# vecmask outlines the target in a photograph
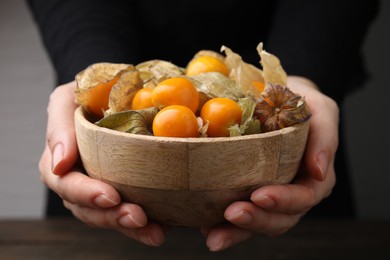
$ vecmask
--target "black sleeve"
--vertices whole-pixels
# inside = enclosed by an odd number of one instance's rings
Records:
[[[130,27],[137,19],[132,6],[132,1],[110,0],[111,1],[99,0],[26,0],[34,17],[42,36],[43,43],[53,64],[57,77],[58,84],[62,84],[73,80],[76,74],[87,66],[96,62],[128,62],[135,54],[132,38],[136,33],[134,27]]]
[[[340,102],[347,92],[354,88],[361,86],[368,75],[364,66],[364,58],[362,52],[362,47],[371,22],[376,17],[379,1],[373,0],[340,0],[336,1],[322,0],[302,0],[296,1],[282,0],[278,3],[266,47],[266,49],[279,57],[283,66],[288,74],[304,76],[314,81],[321,88],[323,92]]]

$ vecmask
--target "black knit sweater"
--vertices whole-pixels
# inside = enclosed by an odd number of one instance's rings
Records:
[[[244,60],[253,64],[259,63],[256,47],[260,41],[264,42],[264,49],[279,57],[286,72],[290,75],[304,76],[314,81],[322,91],[340,103],[348,92],[362,85],[367,77],[362,54],[362,46],[371,22],[375,18],[379,2],[374,0],[303,0],[259,1],[211,0],[163,1],[143,0],[139,1],[131,0],[27,0],[40,31],[44,43],[55,70],[59,85],[73,80],[76,73],[97,62],[120,62],[133,64],[152,59],[164,59],[184,67],[195,52],[204,49],[219,50],[221,46],[225,45],[242,56]],[[332,196],[313,209],[310,214],[349,216],[354,215],[354,210],[342,144],[336,158],[337,184]],[[64,214],[65,210],[55,194],[51,193],[48,205],[48,215]]]

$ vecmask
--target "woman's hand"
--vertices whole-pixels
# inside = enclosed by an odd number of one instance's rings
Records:
[[[307,79],[301,77],[291,76],[288,80],[288,86],[294,92],[304,96],[312,114],[309,123],[310,128],[307,145],[302,164],[302,169],[293,183],[285,185],[273,185],[262,187],[253,192],[249,202],[239,201],[232,204],[225,210],[225,217],[230,223],[217,226],[210,229],[201,229],[207,237],[207,245],[211,251],[220,251],[247,239],[254,234],[260,233],[271,236],[281,235],[299,222],[300,218],[323,199],[329,196],[335,184],[334,158],[338,145],[339,110],[337,104],[331,99],[321,93],[314,83]]]
[[[154,223],[148,222],[147,216],[140,206],[134,204],[121,202],[120,196],[114,188],[107,184],[97,180],[90,178],[81,171],[77,166],[78,157],[79,157],[75,134],[74,123],[74,112],[77,106],[74,102],[74,91],[76,87],[76,82],[74,81],[67,84],[60,86],[54,90],[50,97],[50,101],[48,107],[48,118],[46,144],[39,165],[42,182],[59,195],[63,200],[65,207],[69,209],[77,218],[91,226],[96,227],[113,229],[121,232],[130,237],[147,245],[156,246],[163,244],[165,236],[162,227]]]
[[[211,251],[219,251],[245,240],[255,233],[261,233],[271,236],[280,235],[295,225],[306,212],[330,194],[335,183],[334,158],[338,143],[338,108],[335,102],[321,93],[311,81],[298,77],[289,77],[288,86],[295,92],[305,97],[312,114],[310,121],[310,129],[302,170],[292,184],[284,185],[271,185],[260,188],[252,193],[251,202],[235,202],[226,209],[225,218],[232,224],[225,224],[203,231],[207,237],[207,244]],[[60,86],[51,94],[48,110],[47,142],[39,164],[40,168],[42,181],[62,198],[66,207],[79,219],[91,226],[96,227],[115,229],[134,239],[148,245],[157,246],[163,243],[165,236],[162,227],[154,223],[149,223],[144,211],[138,205],[121,202],[120,197],[114,188],[100,181],[89,178],[77,168],[78,152],[74,129],[74,112],[76,108],[73,92],[76,86],[75,81],[64,85]]]

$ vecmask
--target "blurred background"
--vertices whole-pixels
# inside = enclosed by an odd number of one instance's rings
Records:
[[[38,162],[43,149],[46,124],[46,107],[50,93],[54,86],[54,80],[51,65],[44,50],[33,20],[23,0],[1,0],[0,5],[0,164],[0,218],[43,218],[45,190],[39,179]],[[366,86],[348,97],[345,107],[347,127],[346,131],[350,164],[352,172],[353,184],[359,219],[390,219],[390,172],[389,153],[390,141],[387,118],[390,111],[387,98],[390,98],[390,86],[388,78],[390,71],[388,63],[390,59],[390,1],[382,1],[381,11],[369,34],[364,48],[367,64],[371,77]]]

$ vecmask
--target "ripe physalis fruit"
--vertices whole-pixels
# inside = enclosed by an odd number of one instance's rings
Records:
[[[178,105],[171,105],[164,108],[157,113],[153,120],[153,125],[152,127],[154,136],[173,137],[199,137],[199,132],[198,121],[193,111],[186,106]]]
[[[200,99],[199,94],[197,90],[191,81],[183,77],[174,77],[162,81],[153,89],[151,97],[153,102],[154,106],[160,109],[170,105],[182,105],[187,107],[195,113],[198,108]]]
[[[258,118],[260,122],[262,132],[266,132],[281,129],[285,127],[291,126],[297,123],[301,123],[306,121],[312,116],[303,97],[293,92],[287,87],[279,85],[275,85],[269,83],[260,97],[256,105],[254,113],[254,117]]]
[[[208,123],[207,132],[207,136],[212,137],[226,137],[230,136],[229,128],[234,125],[240,125],[242,117],[242,112],[240,106],[236,102],[231,99],[227,98],[212,98],[203,105],[200,116],[203,120],[205,124]]]
[[[188,65],[186,71],[186,75],[189,76],[193,76],[201,73],[208,72],[218,72],[223,74],[228,77],[228,69],[225,64],[216,58],[211,56],[202,56],[192,60]]]
[[[76,102],[84,108],[90,115],[90,120],[94,120],[99,126],[135,134],[152,134],[166,136],[181,136],[176,130],[183,131],[185,137],[238,136],[256,134],[276,130],[306,121],[311,115],[304,99],[287,88],[287,75],[277,57],[263,50],[263,45],[260,41],[257,47],[261,68],[245,62],[240,55],[225,46],[220,49],[225,55],[209,50],[202,50],[196,53],[185,69],[170,62],[162,60],[153,60],[142,62],[137,65],[108,63],[97,63],[90,66],[76,75],[77,87],[76,92]],[[155,115],[161,110],[173,112],[163,108],[180,105],[187,108],[179,111],[188,110],[192,113],[188,122],[191,122],[190,133],[185,133],[181,120],[176,120],[158,127],[155,132],[152,128]],[[208,105],[207,101],[219,98],[230,99],[230,103],[222,111]],[[159,114],[160,118],[170,118],[168,112]],[[158,130],[165,129],[167,133],[162,133]],[[173,122],[174,127],[166,128]]]
[[[97,117],[103,117],[106,110],[111,107],[108,103],[115,104],[115,108],[113,112],[117,112],[129,105],[127,101],[129,99],[123,100],[124,95],[127,97],[141,87],[141,79],[138,72],[133,65],[124,64],[102,63],[97,63],[88,67],[76,75],[77,88],[75,92],[77,103],[82,106],[91,114]],[[122,103],[125,101],[126,104]]]
[[[139,110],[151,107],[154,107],[154,105],[152,101],[152,91],[154,91],[150,88],[146,87],[137,91],[133,98],[131,110]]]
[[[194,76],[202,73],[211,72],[217,72],[229,77],[229,70],[227,66],[224,62],[224,56],[216,52],[208,50],[202,50],[195,54],[191,61],[187,64],[185,74],[188,76]]]

